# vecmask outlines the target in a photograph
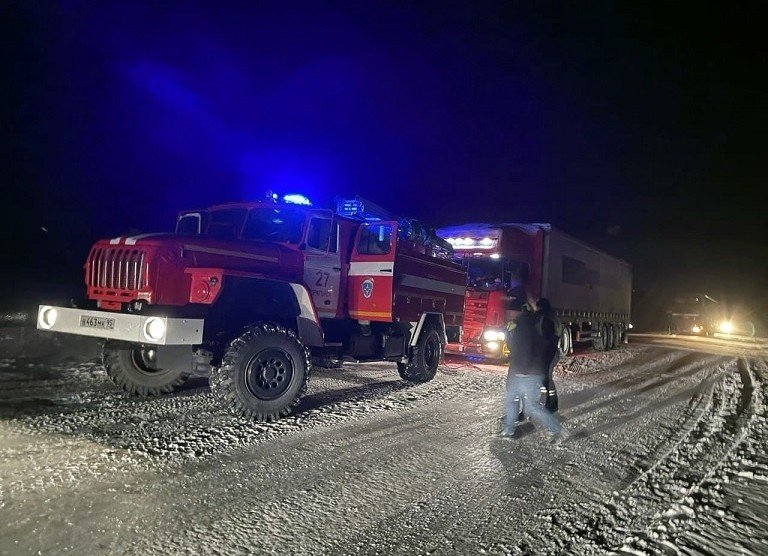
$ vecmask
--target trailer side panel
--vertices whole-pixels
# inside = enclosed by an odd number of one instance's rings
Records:
[[[629,322],[632,283],[631,278],[631,266],[626,262],[609,255],[556,229],[551,229],[547,233],[542,289],[543,296],[549,298],[554,307],[565,313],[611,316]]]

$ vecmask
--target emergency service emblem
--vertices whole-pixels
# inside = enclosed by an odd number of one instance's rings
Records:
[[[368,278],[363,281],[361,286],[363,295],[366,299],[370,298],[372,294],[374,285],[373,279]]]

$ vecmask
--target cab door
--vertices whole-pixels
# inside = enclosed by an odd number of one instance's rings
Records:
[[[352,318],[364,321],[392,322],[392,316],[394,269],[397,237],[397,221],[378,221],[363,223],[358,230],[351,255],[348,277],[349,314]]]
[[[310,217],[304,244],[304,280],[311,293],[318,317],[323,318],[335,318],[338,309],[341,280],[341,259],[338,242],[338,222],[329,215],[314,215]]]

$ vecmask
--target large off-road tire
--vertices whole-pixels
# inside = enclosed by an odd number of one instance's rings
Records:
[[[439,332],[434,328],[430,327],[422,331],[407,363],[398,363],[397,366],[401,378],[407,381],[420,383],[427,382],[433,379],[436,373],[444,351],[444,347]]]
[[[192,368],[177,368],[161,369],[152,364],[158,349],[162,346],[133,344],[125,342],[113,341],[106,341],[102,350],[102,362],[108,375],[118,387],[133,395],[144,396],[152,396],[171,392],[184,383],[192,372]]]
[[[289,413],[306,391],[311,368],[309,353],[293,331],[271,323],[259,323],[247,327],[239,336],[230,343],[222,358],[222,365],[212,370],[210,381],[211,390],[218,400],[236,415],[257,421],[272,421]]]

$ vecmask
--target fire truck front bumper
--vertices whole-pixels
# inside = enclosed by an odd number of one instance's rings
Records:
[[[42,305],[38,308],[37,325],[38,330],[119,340],[136,343],[166,345],[194,345],[202,343],[204,319],[176,318],[130,314]]]

